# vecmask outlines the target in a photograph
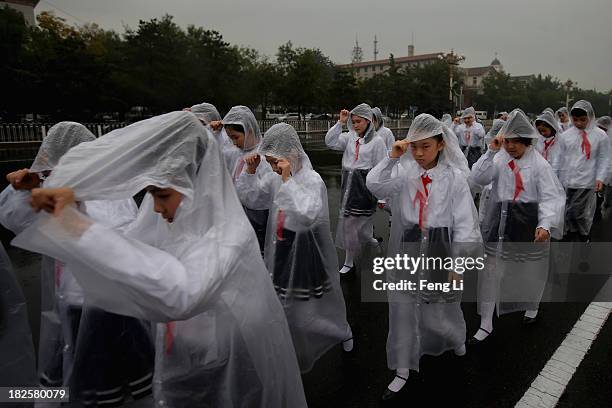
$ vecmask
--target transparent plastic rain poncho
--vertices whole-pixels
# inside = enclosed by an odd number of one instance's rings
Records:
[[[38,373],[41,384],[48,386],[70,386],[72,397],[83,403],[83,393],[91,395],[113,389],[127,381],[135,383],[131,390],[138,391],[149,386],[154,354],[146,352],[148,344],[144,340],[138,349],[116,346],[129,344],[132,334],[143,333],[138,338],[146,337],[150,326],[138,320],[110,314],[84,304],[83,291],[73,275],[73,268],[44,255],[41,261],[41,310],[38,364]],[[95,140],[94,136],[82,125],[72,122],[61,122],[51,128],[41,146],[30,171],[44,172],[53,170],[63,155],[78,144]],[[9,185],[0,196],[0,223],[17,234],[21,232],[36,220],[37,216],[29,205],[30,191],[16,190]],[[138,211],[134,200],[130,198],[125,200],[80,202],[80,209],[91,217],[107,225],[120,227],[132,221]],[[134,366],[143,361],[140,371],[136,368],[126,371],[114,369],[120,364]],[[107,329],[117,326],[116,321],[121,321],[121,337]],[[117,395],[106,393],[97,402],[103,402],[105,398],[117,400]],[[136,380],[148,374],[148,384],[135,384]],[[115,356],[108,352],[113,349]],[[102,354],[99,360],[93,359]]]
[[[538,122],[542,122],[553,128],[554,134],[547,139],[540,135],[537,142],[536,149],[549,163],[553,163],[557,158],[559,150],[559,146],[557,137],[561,134],[561,127],[553,114],[547,111],[538,116],[534,123],[537,129]]]
[[[612,132],[612,118],[609,116],[603,116],[599,118],[598,118],[596,122],[597,126],[601,128],[602,128],[602,130],[606,131],[609,136]]]
[[[441,119],[441,122],[450,129],[452,127],[453,123],[453,119],[451,115],[449,114],[444,114]]]
[[[461,118],[472,117],[475,119],[476,119],[476,113],[474,108],[473,107],[469,107],[464,110],[462,115]]]
[[[376,135],[372,121],[372,110],[367,104],[363,103],[354,108],[350,113],[347,123],[350,131],[343,133],[340,121],[328,131],[325,140],[328,147],[334,150],[343,151],[342,166],[341,196],[336,238],[336,245],[340,248],[350,251],[353,255],[358,255],[361,251],[363,245],[372,242],[373,232],[373,220],[372,215],[376,212],[377,199],[366,187],[366,174],[383,159],[387,156],[387,150],[384,141]],[[353,129],[352,116],[358,116],[367,120],[369,124],[363,135],[359,136]]]
[[[95,136],[84,126],[75,122],[59,122],[49,129],[30,168],[30,172],[35,173],[39,173],[51,170],[56,166],[62,156],[71,148],[81,143],[95,140]]]
[[[214,136],[221,149],[231,148],[233,145],[223,128],[217,131],[213,130],[210,126],[210,123],[214,121],[221,121],[222,119],[216,107],[209,103],[205,102],[191,106],[188,110],[196,116],[207,128]]]
[[[0,387],[33,387],[38,385],[36,377],[36,361],[28,317],[26,301],[15,275],[10,260],[0,242]]]
[[[406,140],[415,142],[442,134],[445,145],[439,155],[437,166],[427,171],[415,161],[409,148],[400,159],[386,158],[371,171],[367,178],[367,186],[377,197],[387,197],[393,216],[387,256],[393,259],[397,256],[440,258],[444,260],[467,256],[476,257],[481,253],[482,243],[478,226],[478,218],[467,179],[469,172],[466,159],[460,149],[456,138],[448,128],[431,115],[421,114],[414,119]],[[465,342],[465,323],[460,305],[462,294],[460,290],[443,291],[421,289],[416,290],[400,291],[388,291],[389,305],[389,333],[387,343],[387,361],[390,369],[406,368],[418,370],[420,357],[425,354],[437,355],[460,346]],[[448,282],[450,272],[464,273],[460,268],[445,269],[439,266],[428,269],[422,268],[415,272],[395,269],[387,270],[387,282],[415,281]]]
[[[553,116],[554,118],[555,112],[552,108],[548,107],[546,108],[542,111],[542,115],[543,114],[547,113]]]
[[[492,126],[487,133],[485,137],[485,146],[487,146],[488,147],[491,142],[497,135],[504,125],[505,121],[501,119],[494,119]]]
[[[286,160],[291,164],[292,177],[284,183],[279,173],[271,172],[260,178],[246,173],[242,174],[236,185],[239,196],[250,208],[270,210],[265,248],[264,260],[286,314],[301,370],[305,372],[311,369],[316,360],[332,347],[352,337],[351,331],[346,319],[345,305],[339,279],[337,254],[331,235],[326,186],[320,176],[313,170],[309,159],[302,147],[297,133],[292,126],[282,123],[273,126],[266,132],[259,150],[261,155]]]
[[[77,200],[120,199],[130,197],[148,186],[174,189],[184,196],[171,224],[153,211],[153,201],[149,196],[143,201],[137,220],[123,233],[91,221],[71,207],[66,208],[59,217],[44,216],[15,239],[15,245],[79,265],[77,278],[85,291],[88,302],[107,311],[161,323],[157,325],[154,394],[157,403],[169,406],[248,406],[269,407],[306,406],[297,361],[285,317],[258,249],[256,238],[245,216],[217,145],[213,138],[191,113],[175,112],[145,120],[112,132],[94,142],[72,150],[65,156],[47,181],[49,187],[71,187]]]
[[[372,109],[373,118],[377,119],[376,120],[375,129],[377,134],[382,138],[385,143],[387,150],[391,150],[392,146],[395,141],[395,137],[392,131],[384,125],[384,118],[381,111],[377,106]]]
[[[564,131],[568,129],[572,126],[571,119],[571,117],[569,111],[566,107],[561,107],[555,112],[555,116],[558,120],[560,125],[561,130]],[[567,122],[561,122],[560,115],[560,113],[565,113],[567,117]]]
[[[247,167],[245,159],[249,155],[256,154],[257,148],[261,142],[262,136],[257,120],[251,110],[245,106],[233,106],[223,120],[223,125],[241,125],[245,132],[244,141],[244,147],[240,149],[233,145],[223,151],[226,163],[233,181],[235,183],[241,174],[246,171]],[[255,231],[262,251],[264,246],[266,231],[266,227],[268,216],[268,211],[259,211],[251,209],[245,206],[244,210],[252,226]],[[270,166],[262,157],[262,162],[257,171],[257,175],[260,176],[272,171]]]
[[[474,121],[470,127],[463,123],[455,127],[454,131],[459,139],[459,143],[463,150],[468,162],[468,166],[471,167],[481,155],[483,150],[484,139],[486,135],[484,127],[476,121],[476,115],[473,107],[469,107],[464,110],[462,117],[462,119],[469,117],[474,118]]]
[[[565,131],[559,139],[559,150],[558,159],[554,161],[552,165],[567,193],[565,228],[566,232],[576,232],[584,236],[589,235],[596,207],[596,200],[595,186],[597,180],[605,182],[609,175],[610,157],[610,140],[604,131],[596,126],[595,113],[589,102],[582,100],[575,103],[570,112],[577,108],[586,112],[589,120],[585,129],[581,130],[574,126]]]
[[[201,121],[207,125],[213,121],[219,121],[222,119],[216,107],[209,103],[204,102],[199,104],[193,105],[189,110]]]
[[[521,310],[537,310],[548,276],[549,254],[549,242],[534,243],[536,228],[545,228],[553,238],[560,239],[563,234],[563,218],[565,203],[565,193],[547,161],[532,146],[528,146],[521,159],[515,159],[503,148],[497,152],[490,150],[473,166],[471,177],[473,182],[483,185],[492,183],[490,197],[484,210],[485,214],[481,228],[488,256],[485,262],[485,269],[479,273],[478,291],[479,311],[484,303],[497,303],[498,314]],[[526,116],[518,111],[513,111],[500,131],[501,136],[506,139],[517,138],[527,138],[535,142],[539,135]]]
[[[492,185],[491,183],[484,186],[479,186],[483,188],[480,192],[479,207],[479,221],[482,222],[486,217],[486,210],[488,207],[487,203],[490,197]],[[494,119],[492,126],[489,130],[484,139],[485,143],[485,147],[488,148],[491,142],[498,134],[504,125],[505,121],[501,119]]]

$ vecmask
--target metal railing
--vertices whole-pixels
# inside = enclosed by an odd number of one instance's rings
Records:
[[[42,141],[53,124],[4,123],[0,123],[0,144],[40,142]],[[284,122],[292,125],[301,136],[304,135],[324,133],[337,122],[334,120],[288,120]],[[83,123],[97,138],[111,131],[127,126],[130,123]],[[393,120],[385,122],[386,126],[395,131],[407,130],[410,124],[410,120]],[[258,120],[262,133],[266,131],[275,124],[280,122],[274,119]]]

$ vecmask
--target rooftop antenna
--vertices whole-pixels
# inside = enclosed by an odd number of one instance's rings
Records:
[[[356,33],[356,38],[355,47],[353,48],[352,55],[352,63],[359,63],[363,61],[363,51],[361,47],[360,46],[359,47],[357,34]]]
[[[378,48],[378,42],[376,34],[375,33],[374,44],[374,59],[376,62],[378,54],[379,53]]]

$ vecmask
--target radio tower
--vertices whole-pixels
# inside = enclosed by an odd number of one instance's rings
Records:
[[[379,51],[378,53],[378,42],[376,34],[375,33],[374,44],[374,59],[376,62]]]
[[[363,51],[361,47],[359,46],[358,41],[357,34],[356,37],[356,42],[352,52],[352,63],[359,63],[363,61]]]

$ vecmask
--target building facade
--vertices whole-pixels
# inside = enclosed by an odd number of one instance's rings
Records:
[[[389,70],[391,63],[391,59],[384,59],[380,60],[376,60],[359,62],[348,64],[339,65],[336,67],[343,69],[352,70],[357,79],[364,80],[372,77],[378,74],[382,74]],[[409,68],[427,65],[439,61],[443,55],[441,52],[418,55],[414,55],[414,46],[409,46],[408,49],[409,56],[394,58],[395,65],[399,68]]]
[[[36,22],[34,9],[39,2],[39,0],[12,0],[8,1],[0,1],[0,7],[4,7],[7,6],[20,12],[23,14],[26,21],[29,25],[35,25]]]

